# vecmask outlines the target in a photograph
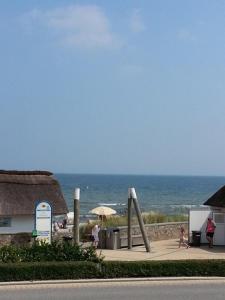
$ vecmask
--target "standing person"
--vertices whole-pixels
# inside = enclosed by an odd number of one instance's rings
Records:
[[[179,243],[179,247],[180,249],[181,245],[185,246],[186,248],[190,248],[190,247],[186,241],[185,236],[185,230],[183,226],[181,226],[180,229],[179,237],[180,237]]]
[[[92,229],[93,244],[92,244],[96,249],[97,247],[99,242],[99,238],[98,234],[100,230],[100,226],[96,224]]]
[[[209,217],[207,222],[206,229],[206,239],[208,240],[209,244],[209,248],[213,248],[213,238],[216,227],[216,225],[212,218],[210,217]]]
[[[65,229],[67,228],[67,219],[65,217],[62,222],[62,228]]]
[[[60,229],[59,228],[58,222],[54,221],[53,224],[53,231],[56,232]]]

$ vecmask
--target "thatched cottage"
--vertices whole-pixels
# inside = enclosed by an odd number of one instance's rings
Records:
[[[66,214],[68,211],[67,206],[59,185],[58,181],[54,178],[52,173],[47,171],[10,171],[0,170],[0,234],[32,233],[34,226],[35,206],[38,201],[48,201],[52,206],[53,215],[59,215]]]

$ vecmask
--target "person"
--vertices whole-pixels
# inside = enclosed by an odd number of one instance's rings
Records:
[[[209,244],[209,248],[213,248],[213,238],[216,227],[216,225],[212,218],[210,217],[209,217],[207,222],[206,229],[206,239],[208,240]]]
[[[59,230],[59,226],[57,221],[54,221],[53,224],[53,231],[56,232]]]
[[[67,219],[65,217],[62,222],[62,228],[65,229],[67,228]]]
[[[186,241],[185,236],[185,230],[183,226],[181,226],[180,228],[179,239],[180,237],[179,242],[179,247],[180,249],[181,245],[185,246],[186,248],[190,248],[190,247]]]
[[[92,229],[92,233],[91,234],[93,238],[92,245],[96,248],[98,247],[99,239],[99,238],[98,234],[100,230],[100,226],[96,224]]]

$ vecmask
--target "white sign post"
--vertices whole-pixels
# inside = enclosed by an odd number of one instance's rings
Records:
[[[52,208],[50,204],[46,201],[42,201],[37,203],[35,211],[35,227],[37,234],[36,240],[48,243],[50,244],[51,243],[52,231]]]

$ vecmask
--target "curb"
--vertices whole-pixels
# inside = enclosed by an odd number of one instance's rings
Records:
[[[46,284],[50,285],[61,284],[73,284],[77,283],[81,284],[81,283],[85,284],[90,283],[107,283],[128,282],[143,282],[150,281],[148,282],[163,281],[173,281],[177,282],[182,281],[194,281],[192,280],[201,281],[225,281],[225,277],[148,277],[146,278],[126,278],[104,279],[91,279],[69,280],[54,280],[32,281],[20,281],[4,282],[0,282],[0,287],[5,286],[26,285],[41,285]]]

